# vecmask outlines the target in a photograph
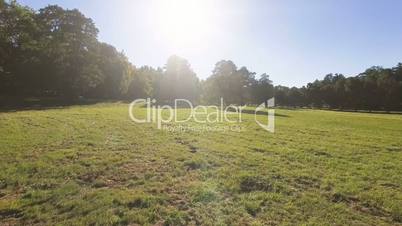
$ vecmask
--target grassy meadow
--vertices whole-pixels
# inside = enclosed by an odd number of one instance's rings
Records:
[[[236,225],[402,225],[402,115],[337,112],[317,110],[277,110],[275,133],[269,133],[254,123],[254,114],[243,114],[243,122],[238,125],[241,130],[204,131],[200,130],[176,131],[157,130],[156,124],[140,124],[132,122],[128,115],[128,105],[121,103],[100,104],[39,110],[4,111],[0,113],[0,225]],[[146,108],[135,108],[135,114],[145,115]],[[198,126],[194,121],[185,123],[186,126]],[[228,123],[219,123],[210,126],[224,127]],[[188,110],[180,109],[183,116]],[[257,115],[262,120],[267,116]]]

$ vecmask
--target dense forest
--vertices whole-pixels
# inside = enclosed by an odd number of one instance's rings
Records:
[[[185,98],[198,103],[209,104],[218,103],[222,97],[226,104],[259,104],[274,96],[278,106],[374,110],[402,110],[402,63],[392,68],[372,67],[358,75],[349,77],[339,74],[328,74],[321,80],[317,80],[300,88],[294,87],[274,86],[267,74],[257,75],[244,67],[237,67],[231,60],[223,60],[216,63],[211,75],[206,80],[200,81],[187,60],[177,56],[171,56],[162,68],[154,68],[147,66],[137,67],[130,63],[124,53],[117,50],[111,45],[100,42],[97,37],[98,31],[93,21],[77,10],[64,9],[56,5],[51,5],[37,11],[20,5],[15,1],[8,2],[0,0],[0,97],[4,99],[11,98],[21,99],[30,97],[43,98],[56,98],[60,100],[74,100],[86,98],[99,99],[118,99],[131,100],[136,98],[151,97],[162,103],[168,103],[177,98]]]

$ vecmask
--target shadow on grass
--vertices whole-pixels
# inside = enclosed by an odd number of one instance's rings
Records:
[[[92,99],[86,99],[68,100],[56,98],[11,98],[7,99],[0,99],[0,112],[13,112],[33,110],[44,110],[59,109],[66,108],[74,106],[93,105],[99,103],[112,103],[117,101],[106,100]]]
[[[402,115],[402,112],[398,111],[387,111],[369,110],[356,110],[338,109],[321,109],[319,110],[324,110],[340,112],[360,113],[378,114],[387,114]]]
[[[260,111],[256,112],[253,110],[244,109],[243,108],[242,113],[249,114],[264,115],[268,115],[268,112],[264,111]],[[289,115],[281,114],[280,114],[276,112],[275,113],[275,117],[290,117]],[[228,109],[228,111],[235,112],[233,109]]]
[[[305,110],[321,110],[332,111],[341,112],[360,113],[379,114],[391,114],[402,115],[402,111],[395,111],[377,110],[367,110],[349,109],[337,109],[331,108],[307,107],[293,107],[279,106],[274,107],[277,109],[290,110],[298,110],[296,111]]]

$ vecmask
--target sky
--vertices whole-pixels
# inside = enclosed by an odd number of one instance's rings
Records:
[[[155,67],[164,65],[168,57],[175,54],[187,59],[198,76],[203,79],[210,76],[216,62],[220,60],[232,60],[238,67],[245,66],[258,75],[266,72],[276,85],[302,86],[317,79],[322,79],[327,73],[342,73],[347,76],[354,76],[372,66],[391,67],[402,61],[402,1],[398,0],[281,0],[131,0],[18,0],[20,4],[27,5],[34,9],[38,9],[50,4],[56,4],[69,9],[77,8],[86,16],[92,18],[99,31],[99,39],[112,45],[124,52],[132,63],[137,66],[148,65]]]

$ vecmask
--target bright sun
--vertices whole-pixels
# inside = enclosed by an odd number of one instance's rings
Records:
[[[159,32],[158,32],[165,41],[167,41],[170,47],[181,48],[190,48],[205,42],[208,37],[212,33],[214,21],[214,8],[213,1],[203,0],[160,0],[156,2],[157,15],[156,13]]]

